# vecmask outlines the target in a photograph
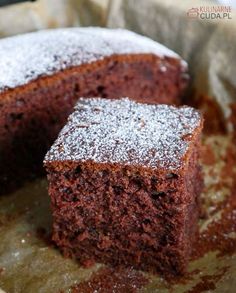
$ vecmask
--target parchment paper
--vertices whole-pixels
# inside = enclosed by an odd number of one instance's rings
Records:
[[[79,20],[78,16],[77,11],[72,0],[38,0],[35,2],[24,2],[17,4],[0,7],[0,37],[5,37],[27,32],[49,28],[64,27],[70,26],[74,26],[79,24]]]

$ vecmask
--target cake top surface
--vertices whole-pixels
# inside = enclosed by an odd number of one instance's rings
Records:
[[[57,139],[45,157],[45,163],[51,161],[85,161],[90,160],[97,163],[115,163],[129,165],[137,165],[149,167],[154,169],[161,168],[172,170],[180,169],[184,165],[183,158],[191,143],[191,137],[193,133],[201,124],[201,114],[196,110],[186,106],[179,108],[166,105],[149,105],[137,103],[126,98],[115,100],[96,98],[85,99],[81,98],[77,104],[74,113],[69,116],[67,124],[60,133]]]
[[[112,55],[121,54],[133,54],[150,53],[162,57],[166,56],[181,59],[177,54],[160,44],[148,38],[123,29],[110,29],[94,27],[86,28],[70,28],[46,30],[7,38],[0,40],[0,66],[1,70],[0,79],[0,92],[10,88],[14,88],[25,84],[42,76],[47,76],[64,69],[99,60]],[[181,61],[184,67],[185,62]]]

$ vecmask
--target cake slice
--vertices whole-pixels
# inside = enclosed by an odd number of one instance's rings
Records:
[[[201,172],[198,161],[202,120],[198,111],[189,107],[178,108],[166,105],[149,105],[137,103],[126,98],[114,100],[96,98],[86,99],[81,98],[76,106],[73,114],[69,117],[68,122],[47,154],[44,163],[48,172],[49,188],[53,217],[53,239],[65,256],[73,257],[86,265],[96,261],[115,265],[122,264],[149,271],[180,274],[185,271],[197,226],[199,208],[198,199],[202,184]]]

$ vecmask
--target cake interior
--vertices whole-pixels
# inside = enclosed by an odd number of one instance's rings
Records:
[[[175,172],[161,171],[154,171],[149,169],[126,166],[103,164],[67,162],[56,162],[47,164],[49,184],[49,190],[53,214],[53,239],[65,256],[76,258],[85,266],[92,264],[96,261],[113,265],[120,265],[130,266],[147,271],[171,274],[181,274],[185,271],[191,249],[191,245],[195,235],[199,210],[198,196],[202,188],[202,181],[200,169],[197,160],[199,147],[195,146],[184,170]]]
[[[150,54],[138,55],[134,54],[108,57],[102,60],[68,69],[51,76],[41,77],[23,86],[3,92],[0,97],[0,107],[1,111],[0,124],[0,140],[1,150],[0,165],[5,167],[0,169],[0,181],[1,189],[0,193],[4,193],[13,189],[25,180],[42,172],[42,161],[45,154],[57,136],[73,108],[75,103],[80,96],[88,97],[95,96],[108,97],[113,99],[123,96],[128,96],[140,102],[151,103],[180,104],[181,100],[180,96],[186,84],[186,74],[182,70],[178,60],[168,58],[160,59],[156,56]]]

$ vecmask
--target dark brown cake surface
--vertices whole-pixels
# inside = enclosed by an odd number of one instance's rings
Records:
[[[202,180],[198,159],[202,118],[196,110],[188,107],[177,108],[172,106],[139,104],[126,98],[114,101],[97,98],[80,99],[73,113],[54,144],[46,156],[44,163],[48,172],[49,190],[53,215],[53,239],[65,256],[74,257],[86,266],[94,262],[101,262],[117,265],[121,264],[149,271],[170,274],[179,274],[185,271],[197,227],[199,204],[198,197],[202,187]]]

